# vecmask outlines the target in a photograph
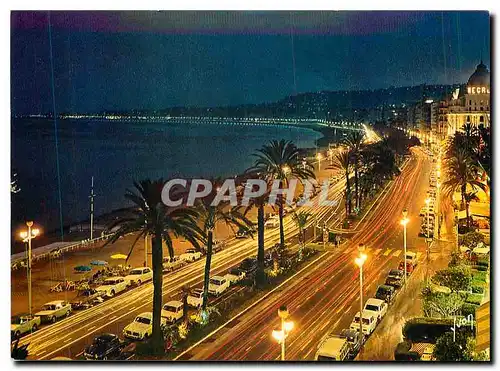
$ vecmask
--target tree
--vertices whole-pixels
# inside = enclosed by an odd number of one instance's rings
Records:
[[[270,181],[278,180],[280,188],[287,188],[291,177],[302,179],[315,178],[314,169],[313,165],[308,161],[302,162],[299,156],[300,152],[299,148],[290,141],[280,140],[281,141],[274,140],[264,145],[253,155],[257,158],[251,171],[261,174]],[[285,242],[283,220],[283,216],[284,200],[281,194],[278,197],[279,217],[280,239],[280,243],[283,247]]]
[[[447,158],[445,162],[446,166],[446,179],[443,184],[443,190],[446,195],[450,196],[458,190],[461,194],[462,204],[466,209],[467,219],[467,228],[470,229],[469,207],[472,197],[468,193],[468,188],[473,192],[479,188],[484,190],[485,186],[482,182],[478,180],[478,174],[477,167],[471,160],[467,153],[464,149],[457,149],[451,156]]]
[[[351,213],[352,207],[351,198],[350,179],[349,181],[351,166],[351,156],[349,151],[340,151],[336,152],[333,158],[333,168],[344,172],[346,181],[345,194],[346,216],[347,218]]]
[[[433,282],[439,285],[448,287],[452,292],[465,291],[469,290],[472,280],[472,275],[469,267],[464,265],[452,267],[446,269],[437,271],[435,275],[432,278],[432,282]]]
[[[173,238],[181,236],[191,243],[193,247],[199,250],[199,243],[204,241],[203,231],[197,225],[198,212],[192,208],[181,207],[168,207],[161,201],[161,193],[164,183],[163,179],[152,181],[148,179],[134,183],[135,190],[128,190],[124,197],[133,203],[134,207],[129,211],[129,215],[124,216],[115,222],[113,226],[119,225],[118,229],[111,237],[106,244],[115,242],[121,237],[130,233],[137,232],[137,236],[132,245],[127,258],[127,262],[139,238],[150,235],[152,239],[153,300],[153,321],[152,346],[154,354],[161,354],[163,350],[163,339],[161,327],[162,294],[163,276],[163,252],[162,241],[164,241],[170,257],[174,257]]]
[[[13,345],[11,347],[11,357],[15,360],[25,360],[28,356],[29,353],[28,350],[29,343],[19,346],[19,339],[17,339]]]
[[[359,185],[359,175],[358,175],[360,163],[361,154],[361,150],[365,136],[364,131],[351,131],[346,138],[345,143],[349,148],[349,150],[352,156],[352,163],[354,166],[354,172],[355,194],[355,202],[356,208],[360,208]]]
[[[302,251],[305,246],[305,228],[307,224],[308,220],[311,215],[311,213],[303,211],[301,211],[298,213],[294,212],[292,216],[293,219],[295,223],[299,230],[299,244],[300,242],[299,256],[301,259],[302,253]]]
[[[454,339],[452,332],[447,332],[437,339],[433,352],[433,357],[438,361],[446,362],[455,361],[472,361],[473,357],[474,341],[472,337],[468,336],[465,332],[457,331]]]
[[[206,310],[208,299],[208,290],[210,275],[213,244],[213,233],[217,223],[221,222],[231,227],[236,226],[242,229],[249,230],[248,226],[252,224],[236,207],[231,208],[229,201],[223,201],[213,204],[222,183],[220,179],[216,180],[212,180],[212,191],[198,202],[198,209],[200,218],[203,222],[203,229],[207,239],[206,257],[204,275],[203,297],[202,310]]]
[[[428,288],[424,288],[422,293],[424,313],[426,317],[432,317],[436,314],[441,318],[447,318],[457,314],[460,312],[465,300],[463,296],[459,293],[453,292],[449,294],[440,292],[432,292],[432,290]]]

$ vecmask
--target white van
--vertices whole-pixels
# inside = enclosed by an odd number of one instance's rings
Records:
[[[406,254],[406,262],[407,262],[411,263],[415,268],[417,265],[417,255],[415,252],[407,251]]]
[[[315,355],[315,361],[343,361],[348,359],[349,353],[350,348],[347,339],[335,335],[331,335],[321,342]]]
[[[208,292],[213,295],[217,296],[224,292],[225,290],[229,288],[229,282],[225,277],[219,276],[215,276],[211,278],[210,277],[209,283]]]
[[[183,317],[184,313],[183,308],[183,303],[179,301],[170,301],[163,305],[161,313],[161,316],[167,323],[171,323],[175,322]]]
[[[371,311],[363,310],[362,318],[363,322],[362,330],[364,335],[368,336],[374,331],[377,324],[377,314]],[[360,312],[357,312],[349,328],[353,330],[359,331],[360,323]]]

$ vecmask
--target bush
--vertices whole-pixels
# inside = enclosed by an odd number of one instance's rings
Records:
[[[414,351],[410,352],[411,346],[411,342],[409,341],[403,341],[397,345],[395,350],[394,353],[394,359],[397,361],[415,361],[419,359],[420,359],[420,355],[418,353]]]
[[[478,266],[482,266],[489,267],[489,259],[487,258],[479,258],[476,263]]]
[[[486,266],[478,266],[475,268],[479,271],[486,272],[488,269],[488,267]]]
[[[487,276],[486,272],[477,270],[479,271],[474,272],[473,275],[473,281],[479,281],[486,282],[486,278]]]
[[[466,299],[466,303],[477,304],[475,305],[480,305],[483,298],[483,295],[481,294],[476,294],[472,293],[474,294],[468,294],[468,295]]]
[[[472,293],[483,294],[484,292],[484,287],[480,286],[473,285],[471,288],[472,292]]]
[[[464,303],[461,309],[461,312],[464,317],[466,317],[471,314],[474,318],[475,320],[475,314],[476,310],[478,307],[479,306],[474,304],[468,303]]]
[[[485,239],[484,235],[478,232],[474,231],[466,233],[462,236],[459,236],[459,245],[464,245],[472,249],[473,248],[477,246],[480,242],[484,243],[484,239]]]

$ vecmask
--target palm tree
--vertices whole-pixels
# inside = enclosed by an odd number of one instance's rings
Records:
[[[239,208],[235,207],[231,208],[229,201],[219,201],[216,205],[212,205],[222,181],[219,179],[217,180],[212,180],[212,192],[199,201],[198,207],[199,215],[203,223],[203,230],[207,237],[206,261],[205,264],[204,278],[203,295],[202,310],[206,310],[208,299],[208,290],[210,275],[211,264],[213,245],[213,233],[217,223],[222,222],[231,227],[235,226],[241,229],[250,230],[249,226],[252,224],[243,214],[239,212]]]
[[[345,200],[346,210],[346,217],[350,216],[352,206],[351,201],[351,193],[349,175],[350,177],[351,162],[351,158],[350,151],[346,150],[344,151],[340,151],[335,153],[333,160],[333,168],[343,171],[345,175],[346,183],[345,194],[346,202]]]
[[[183,306],[183,323],[187,326],[189,323],[189,318],[188,314],[189,310],[188,299],[187,301],[188,296],[192,293],[191,288],[187,285],[185,285],[181,287],[181,294]]]
[[[302,179],[315,178],[314,169],[313,165],[308,161],[302,162],[299,156],[300,150],[291,141],[279,140],[281,141],[274,140],[263,146],[254,156],[258,158],[251,169],[252,172],[260,173],[266,178],[271,181],[275,180],[279,180],[280,184],[280,188],[287,188],[289,181],[292,177]],[[284,247],[285,238],[284,234],[283,217],[284,200],[281,193],[278,198],[280,238],[280,245]]]
[[[294,212],[292,217],[295,223],[299,230],[299,242],[301,246],[300,250],[299,251],[299,259],[302,255],[302,251],[305,246],[305,229],[308,220],[311,215],[311,213],[303,211],[301,211],[298,213]]]
[[[476,165],[472,161],[469,156],[466,149],[457,149],[456,154],[452,157],[447,158],[446,163],[446,179],[443,184],[443,190],[448,195],[452,195],[455,191],[459,190],[461,194],[462,205],[465,207],[467,216],[467,228],[470,229],[469,211],[469,207],[472,197],[468,197],[468,187],[472,190],[472,194],[478,188],[485,190],[484,184],[477,180],[478,173]]]
[[[244,212],[245,216],[252,207],[257,209],[257,237],[258,242],[257,255],[257,269],[255,279],[256,284],[259,288],[264,284],[266,278],[264,268],[265,247],[264,246],[264,208],[267,202],[271,188],[271,184],[268,180],[266,183],[266,191],[260,196],[249,199],[249,203]],[[260,179],[266,181],[262,178],[262,174],[246,170],[245,176],[249,179]],[[257,191],[257,186],[254,184],[252,191]],[[246,188],[249,185],[245,185]]]
[[[362,145],[365,137],[364,131],[351,131],[346,138],[345,143],[348,147],[352,156],[352,162],[354,166],[354,171],[355,193],[355,202],[356,208],[360,208],[359,185],[359,178],[358,174],[360,162],[361,152]]]
[[[125,198],[134,204],[134,208],[130,210],[130,215],[125,216],[115,222],[112,226],[119,225],[118,229],[106,244],[115,242],[121,237],[132,232],[138,232],[127,258],[127,262],[137,242],[142,237],[148,235],[152,237],[153,299],[153,328],[152,339],[154,352],[160,354],[163,350],[163,339],[161,325],[162,292],[163,274],[163,255],[162,240],[164,241],[170,257],[174,256],[173,243],[173,238],[181,236],[191,243],[195,248],[199,249],[199,242],[204,240],[203,232],[197,225],[198,212],[192,208],[178,207],[168,207],[161,201],[161,194],[164,183],[163,179],[152,181],[148,179],[134,183],[135,190],[127,190]]]

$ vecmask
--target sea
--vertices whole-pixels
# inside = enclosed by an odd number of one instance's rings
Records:
[[[130,205],[124,197],[126,190],[133,187],[133,182],[148,178],[197,177],[223,177],[236,175],[252,165],[255,160],[252,154],[264,144],[274,139],[292,140],[300,148],[314,148],[322,134],[312,129],[279,124],[242,125],[229,122],[178,122],[174,120],[156,121],[131,121],[84,119],[57,119],[57,132],[53,120],[37,118],[14,118],[11,122],[11,170],[17,174],[18,193],[11,194],[12,228],[19,226],[26,220],[34,220],[47,231],[56,230],[61,224],[60,216],[62,212],[62,225],[67,226],[89,219],[90,205],[91,179],[94,178],[94,208],[96,217]]]

